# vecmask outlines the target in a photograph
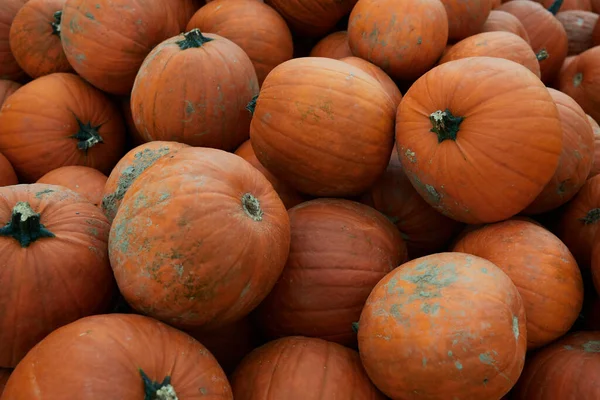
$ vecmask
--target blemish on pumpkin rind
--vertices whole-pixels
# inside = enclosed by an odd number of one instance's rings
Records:
[[[519,321],[517,317],[515,316],[513,316],[512,323],[512,328],[515,339],[518,339],[519,337],[520,332],[519,331]]]
[[[495,361],[491,354],[488,352],[483,353],[479,354],[479,359],[481,363],[488,365],[492,365]]]
[[[456,361],[455,363],[455,367],[459,370],[462,370],[463,368],[463,366],[461,362],[460,361]]]
[[[600,353],[600,341],[589,341],[582,345],[584,351],[588,353]]]
[[[48,194],[53,193],[56,191],[52,189],[46,189],[42,191],[36,193],[35,196],[37,199],[41,199],[44,195]]]
[[[405,154],[406,158],[412,163],[416,163],[417,161],[415,152],[409,149],[406,149]]]

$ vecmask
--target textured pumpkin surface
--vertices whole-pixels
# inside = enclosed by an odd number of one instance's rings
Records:
[[[328,35],[315,44],[310,53],[310,57],[324,57],[328,58],[339,59],[352,56],[348,41],[348,35],[347,31],[337,31],[339,32],[334,32]]]
[[[598,20],[598,14],[588,11],[572,10],[557,13],[556,17],[563,25],[567,34],[569,47],[568,55],[572,55],[578,54],[594,46],[593,45],[592,34],[595,26]]]
[[[600,72],[600,46],[595,46],[576,57],[562,70],[558,80],[557,88],[571,97],[582,107],[584,111],[597,121],[600,120],[600,84],[597,77]]]
[[[19,80],[26,77],[25,72],[20,68],[13,55],[10,48],[9,38],[12,21],[19,10],[28,0],[4,0],[0,9],[0,79]]]
[[[528,69],[512,61],[489,57],[472,57],[445,63],[431,70],[414,83],[404,96],[397,113],[396,138],[401,162],[407,175],[417,190],[430,205],[451,218],[468,223],[496,222],[506,219],[520,212],[535,199],[555,172],[562,149],[562,129],[556,105],[544,84]],[[466,75],[478,77],[465,83]]]
[[[238,367],[231,378],[232,389],[236,400],[273,400],[277,399],[296,400],[323,400],[327,399],[370,400],[381,400],[386,399],[368,379],[361,364],[357,352],[337,344],[319,339],[295,336],[273,341],[256,349],[246,357]]]
[[[353,54],[371,62],[380,67],[394,79],[415,79],[428,70],[440,57],[448,40],[448,16],[442,3],[438,0],[423,0],[417,2],[413,0],[359,0],[351,12],[348,26],[349,42]],[[405,21],[401,24],[396,25],[396,21]]]
[[[37,79],[21,87],[6,100],[0,112],[0,152],[6,156],[23,182],[34,182],[48,172],[62,166],[73,165],[90,166],[107,175],[122,155],[125,137],[123,121],[119,111],[109,98],[76,75],[67,73],[55,73]]]
[[[223,371],[208,350],[201,344],[186,334],[152,319],[138,315],[108,314],[84,318],[55,331],[49,335],[32,350],[14,371],[6,387],[3,399],[26,400],[63,400],[67,392],[71,398],[81,400],[112,399],[136,399],[233,400],[231,388]],[[145,385],[141,375],[141,371],[160,388],[166,377],[170,377],[171,396],[156,396],[156,389],[145,392],[152,385]],[[82,360],[93,360],[93,362],[82,362]]]
[[[492,10],[482,27],[481,32],[504,31],[518,35],[528,43],[530,43],[527,31],[519,19],[513,15],[507,12],[499,10]]]
[[[290,234],[289,220],[285,207],[268,181],[261,173],[241,158],[230,153],[208,148],[184,148],[159,160],[138,177],[128,190],[112,224],[109,245],[111,264],[121,292],[129,304],[139,311],[177,326],[213,328],[231,323],[246,315],[260,303],[272,288],[281,273],[289,252]]]
[[[291,229],[291,243],[290,252],[284,271],[272,291],[258,309],[260,324],[271,338],[298,335],[321,338],[350,346],[356,346],[356,336],[352,329],[352,323],[358,321],[362,309],[369,294],[377,282],[389,272],[407,260],[406,246],[394,225],[381,214],[366,205],[343,199],[318,199],[303,203],[289,210]]]
[[[37,182],[47,184],[63,186],[81,195],[86,198],[96,206],[100,206],[102,200],[104,188],[107,180],[107,176],[95,169],[89,167],[79,166],[68,166],[58,168],[42,176]]]
[[[479,32],[484,23],[488,17],[492,7],[492,0],[441,0],[445,7],[448,16],[449,32],[449,39],[455,41],[461,40]]]
[[[35,78],[57,72],[69,72],[73,70],[63,51],[60,35],[60,21],[65,0],[29,0],[20,10],[14,18],[10,31],[10,48],[17,62],[28,75]]]
[[[529,349],[538,348],[551,342],[565,334],[577,319],[583,303],[583,284],[581,274],[575,260],[565,245],[554,235],[539,225],[522,220],[509,220],[474,230],[463,237],[453,246],[453,251],[472,254],[487,259],[499,267],[508,275],[519,290],[524,304],[527,316],[527,336]]]
[[[587,115],[589,121],[592,127],[593,132],[594,136],[594,158],[592,163],[592,167],[589,174],[588,178],[590,178],[599,174],[600,174],[600,126],[591,116]]]
[[[4,80],[0,79],[0,108],[1,108],[6,99],[19,88],[21,87],[21,84],[8,80]]]
[[[251,60],[257,75],[259,85],[263,82],[267,74],[276,66],[292,58],[293,54],[293,45],[291,33],[285,21],[274,9],[260,1],[236,0],[217,0],[208,4],[195,13],[187,25],[186,32],[196,28],[203,32],[213,33],[231,40],[245,51]]]
[[[251,61],[242,48],[226,38],[213,34],[203,34],[196,29],[184,34],[176,36],[165,41],[152,50],[142,65],[136,78],[131,97],[132,116],[138,130],[147,141],[158,140],[178,141],[193,146],[211,147],[232,151],[248,138],[251,114],[246,108],[254,96],[258,94],[258,81]]]
[[[258,159],[269,171],[301,192],[321,196],[346,196],[359,194],[368,188],[385,169],[391,153],[393,142],[394,107],[391,99],[375,79],[359,68],[338,60],[308,57],[290,60],[276,67],[265,80],[257,101],[250,129],[251,143]]]
[[[189,146],[181,143],[161,141],[153,141],[141,145],[129,151],[117,164],[111,172],[107,180],[103,189],[103,195],[101,207],[111,224],[127,191],[140,174],[155,163],[158,159],[172,152]]]
[[[0,186],[6,186],[18,184],[18,180],[16,174],[9,161],[0,153]]]
[[[482,258],[461,253],[440,253],[410,261],[391,272],[377,284],[371,293],[361,314],[358,332],[359,352],[368,375],[380,390],[392,399],[410,399],[421,398],[446,400],[451,398],[472,399],[496,399],[507,393],[516,382],[523,368],[527,343],[524,307],[518,291],[508,276],[492,263]]]
[[[597,382],[600,374],[600,332],[577,332],[569,335],[536,353],[529,359],[517,386],[514,391],[513,398],[517,400],[563,400],[567,399],[590,400],[600,398],[600,387]]]
[[[0,281],[4,283],[0,297],[0,360],[0,367],[14,367],[35,344],[55,329],[85,316],[106,311],[115,288],[107,253],[109,225],[99,209],[82,197],[71,191],[59,186],[39,184],[0,187]],[[29,203],[29,213],[24,210],[19,214],[22,222],[19,226],[9,225],[19,202]]]
[[[397,108],[402,98],[402,94],[394,82],[382,69],[371,63],[358,57],[350,56],[352,57],[345,57],[340,59],[342,61],[359,68],[373,77],[380,83],[384,91],[390,96],[395,108]]]
[[[4,390],[5,385],[12,371],[13,370],[9,369],[0,368],[0,396],[1,396]]]

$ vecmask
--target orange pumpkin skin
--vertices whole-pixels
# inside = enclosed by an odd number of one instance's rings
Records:
[[[131,90],[138,71],[145,58],[152,49],[163,41],[178,34],[182,31],[193,14],[200,6],[200,0],[164,0],[159,2],[144,0],[66,0],[61,21],[61,37],[64,51],[69,62],[77,73],[93,85],[106,92],[119,95],[127,95]]]
[[[291,229],[291,241],[290,254],[282,274],[274,288],[258,309],[259,324],[271,338],[299,335],[319,338],[349,346],[356,346],[356,336],[352,329],[352,323],[358,321],[363,306],[370,292],[380,279],[407,259],[406,246],[395,226],[381,214],[366,205],[343,199],[318,199],[303,203],[289,210]]]
[[[108,259],[107,246],[109,224],[98,208],[82,197],[71,191],[59,186],[40,184],[8,186],[0,189],[0,275],[4,288],[0,297],[0,308],[5,311],[0,315],[0,367],[14,367],[33,346],[53,330],[87,315],[105,312],[111,300],[115,286]],[[21,220],[26,220],[31,233],[7,224],[20,215]],[[28,203],[28,207],[20,202]]]
[[[366,190],[385,169],[393,146],[394,107],[390,98],[377,81],[361,69],[338,60],[323,58],[309,57],[290,60],[276,67],[264,82],[257,100],[250,128],[251,143],[257,158],[269,171],[301,192],[322,197],[336,197],[357,195]],[[330,90],[324,91],[314,82],[326,82]]]
[[[594,158],[592,163],[592,167],[589,174],[588,179],[597,175],[600,174],[600,126],[591,116],[587,115],[588,120],[592,128],[594,136]]]
[[[0,152],[0,187],[5,186],[15,185],[18,183],[18,179],[14,170],[12,166],[8,160]]]
[[[500,398],[515,384],[524,365],[526,346],[525,312],[519,292],[508,276],[492,263],[481,258],[461,253],[439,253],[410,261],[391,272],[378,283],[371,293],[361,314],[358,331],[359,351],[363,365],[374,384],[389,397],[395,399],[427,398],[432,400],[456,398],[485,399]]]
[[[153,141],[141,145],[129,151],[117,164],[111,172],[103,188],[101,208],[111,224],[127,191],[140,174],[155,163],[160,158],[170,153],[189,146],[185,144],[175,142],[157,141]]]
[[[598,14],[599,12],[600,14],[600,0],[591,0],[591,4],[592,10],[590,10]]]
[[[352,56],[348,41],[348,31],[337,31],[339,32],[334,32],[325,37],[315,44],[309,55],[311,57],[321,57],[339,59]]]
[[[590,49],[585,51],[577,56],[562,70],[558,80],[557,88],[571,97],[582,107],[584,111],[597,121],[600,120],[600,84],[596,78],[600,72],[600,46],[595,46]]]
[[[361,365],[359,356],[355,351],[321,339],[296,336],[283,338],[268,343],[256,349],[245,357],[231,377],[231,383],[235,399],[240,400],[282,399],[291,400],[356,399],[367,400],[384,400],[385,398],[369,380]]]
[[[556,171],[551,179],[537,198],[523,212],[530,214],[540,214],[557,208],[572,199],[585,183],[591,169],[594,155],[594,136],[592,128],[585,113],[577,103],[567,95],[549,87],[549,91],[557,106],[561,122],[563,135],[563,148]]]
[[[55,73],[37,79],[21,87],[6,100],[0,112],[0,150],[12,164],[22,182],[34,182],[45,174],[61,166],[74,165],[88,166],[108,174],[120,157],[124,148],[125,133],[123,121],[118,109],[104,94],[74,74],[64,73]]]
[[[258,81],[251,61],[242,48],[226,38],[213,34],[203,34],[196,29],[169,39],[154,48],[142,65],[134,83],[131,99],[132,115],[137,128],[146,141],[161,140],[176,141],[194,146],[209,147],[232,151],[248,138],[251,114],[246,107],[258,92]]]
[[[0,368],[0,397],[1,397],[5,387],[6,383],[8,380],[12,371],[13,370],[9,369]]]
[[[102,199],[104,187],[107,180],[107,176],[95,169],[89,167],[79,166],[64,166],[51,171],[40,178],[36,183],[41,183],[62,186],[67,188],[77,193],[86,198],[94,205],[100,206]]]
[[[239,320],[255,308],[271,290],[282,271],[289,253],[290,235],[289,219],[285,207],[268,181],[260,172],[238,156],[217,149],[189,147],[163,157],[137,178],[127,191],[111,227],[109,253],[116,280],[123,296],[132,307],[145,314],[183,328],[213,329]],[[190,198],[201,198],[201,201],[190,203]]]
[[[13,93],[22,86],[20,85],[22,84],[8,80],[0,80],[0,108],[1,108],[6,99]]]
[[[561,22],[567,34],[569,47],[568,54],[571,55],[575,55],[587,50],[593,46],[592,34],[595,26],[598,20],[598,15],[590,11],[571,10],[569,11],[563,11],[556,14],[556,18]]]
[[[443,52],[448,40],[448,17],[443,4],[438,0],[425,0],[417,2],[409,0],[359,0],[351,12],[348,27],[349,44],[353,54],[373,63],[381,68],[394,79],[403,80],[411,80],[419,77],[435,64]],[[404,23],[396,25],[396,21],[410,21],[410,23]],[[387,43],[395,43],[392,47]]]
[[[600,331],[592,332],[578,332],[572,333],[540,351],[528,358],[527,364],[513,394],[514,400],[550,400],[581,399],[590,400],[600,398],[600,388],[597,377],[600,373]]]
[[[14,57],[10,48],[9,38],[10,34],[10,29],[14,18],[20,9],[28,0],[4,0],[0,9],[0,79],[13,80],[20,80],[26,77],[25,73],[20,67]]]
[[[496,31],[498,32],[487,32],[476,34],[458,42],[440,59],[439,64],[441,64],[463,58],[483,56],[504,58],[520,64],[527,68],[537,76],[541,77],[539,62],[531,47],[526,41],[512,33]]]
[[[302,195],[283,181],[276,177],[259,162],[256,156],[250,140],[246,140],[235,152],[235,154],[244,159],[261,172],[269,181],[281,199],[287,210],[301,203],[305,200],[303,195]]]
[[[60,21],[65,0],[29,0],[20,10],[14,18],[10,31],[10,48],[18,64],[30,77],[35,78],[57,72],[71,72],[72,68],[64,53],[60,37]]]
[[[441,0],[445,7],[447,12],[449,28],[449,39],[455,41],[461,40],[479,32],[484,23],[488,17],[492,8],[492,0]]]
[[[492,10],[482,27],[481,32],[506,31],[518,35],[528,43],[530,43],[527,31],[519,19],[513,15],[507,12],[499,10]]]
[[[152,386],[145,384],[141,376],[141,371],[160,388],[166,386],[165,378],[170,377],[170,385],[174,393],[172,397],[156,396],[156,389],[150,392],[153,399],[232,400],[231,388],[223,371],[215,359],[205,347],[188,335],[164,324],[141,315],[110,314],[92,316],[78,320],[51,333],[32,350],[13,372],[6,386],[4,397],[16,400],[63,400],[66,393],[79,400],[112,399],[144,399],[144,389]],[[56,385],[56,381],[66,376],[71,376],[63,385]],[[82,358],[95,362],[81,363]]]
[[[527,316],[527,328],[528,350],[541,347],[564,335],[571,327],[578,317],[583,304],[583,282],[577,263],[565,245],[554,235],[539,225],[523,220],[509,220],[483,227],[468,233],[453,246],[453,251],[472,254],[489,260],[500,268],[508,275],[519,290],[524,304]]]
[[[520,212],[535,199],[555,172],[562,149],[562,129],[556,105],[543,83],[528,69],[512,61],[489,57],[472,57],[449,62],[434,68],[414,83],[404,96],[397,113],[396,138],[401,163],[408,177],[424,199],[437,210],[456,220],[472,224],[502,221]],[[464,75],[478,76],[475,86],[465,84]]]

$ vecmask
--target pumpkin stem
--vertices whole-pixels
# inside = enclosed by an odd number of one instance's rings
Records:
[[[60,9],[59,11],[57,11],[53,14],[54,20],[51,24],[52,30],[52,34],[56,35],[60,37],[61,30],[60,26],[61,22],[62,12]]]
[[[358,334],[359,328],[359,322],[353,322],[352,325],[352,329],[355,334]]]
[[[214,40],[210,38],[205,37],[198,28],[195,28],[190,31],[183,34],[184,39],[177,42],[176,43],[182,51],[183,50],[194,48],[201,48],[204,44]]]
[[[242,205],[244,210],[250,217],[256,221],[261,221],[263,217],[263,212],[260,207],[260,203],[258,199],[251,194],[247,193],[242,196]]]
[[[580,71],[579,73],[575,74],[573,78],[573,84],[576,88],[577,87],[582,83],[583,79],[583,75]]]
[[[447,139],[456,140],[460,125],[464,119],[463,117],[455,117],[448,108],[444,111],[438,110],[430,115],[430,120],[432,124],[432,128],[430,132],[436,133],[438,137],[438,142],[440,143]]]
[[[171,379],[170,375],[164,378],[163,382],[152,381],[142,369],[139,369],[140,374],[144,385],[144,389],[145,395],[144,400],[178,400],[177,395],[172,385],[170,383]]]
[[[579,219],[582,223],[583,221],[584,225],[589,225],[597,223],[600,219],[600,208],[595,208],[588,211],[585,217]]]
[[[78,140],[77,146],[79,150],[83,150],[87,152],[90,148],[99,143],[103,143],[103,138],[100,136],[98,131],[102,124],[96,126],[92,126],[90,121],[86,124],[82,123],[76,115],[75,118],[78,124],[79,128],[78,132],[74,135],[70,137]]]
[[[0,228],[0,236],[11,237],[18,241],[22,248],[26,248],[32,243],[41,238],[47,238],[56,237],[53,233],[46,229],[40,221],[40,214],[35,212],[27,202],[19,202],[13,207],[11,220],[2,228]]]
[[[546,49],[541,49],[536,55],[537,60],[539,61],[543,61],[549,57],[549,54]]]
[[[552,4],[548,9],[548,11],[552,13],[554,15],[556,15],[562,6],[564,0],[555,0]]]
[[[253,97],[250,102],[249,102],[245,108],[253,115],[255,111],[256,103],[258,98],[258,94],[254,96]]]

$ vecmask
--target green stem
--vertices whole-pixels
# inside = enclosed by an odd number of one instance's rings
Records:
[[[545,48],[543,49],[541,49],[536,55],[537,60],[539,61],[543,61],[549,57],[549,54]]]
[[[353,322],[352,325],[352,329],[354,333],[358,334],[359,328],[359,322]]]
[[[579,73],[576,73],[573,78],[573,83],[574,87],[577,87],[582,83],[583,79],[583,75],[580,71]]]
[[[198,48],[202,47],[206,43],[207,43],[213,40],[204,36],[199,29],[195,28],[190,31],[183,34],[184,39],[177,42],[176,43],[182,51],[183,50],[194,48]]]
[[[584,225],[589,225],[597,223],[600,219],[600,208],[595,208],[588,211],[585,217],[579,219],[582,223],[583,221]]]
[[[558,13],[563,4],[563,1],[565,0],[555,0],[553,4],[548,8],[548,11],[555,15]]]
[[[52,34],[56,35],[60,37],[61,29],[60,27],[61,23],[62,11],[58,10],[60,11],[56,11],[53,15],[55,20],[51,23],[52,30]]]
[[[253,220],[257,221],[261,221],[263,217],[263,212],[260,207],[260,203],[258,199],[251,194],[247,193],[242,196],[242,206],[247,215],[249,215]]]
[[[85,124],[76,116],[75,117],[79,128],[78,132],[74,135],[69,138],[71,138],[79,140],[77,146],[79,150],[87,151],[94,146],[99,143],[103,143],[103,138],[99,135],[99,130],[102,125],[94,126],[91,125],[91,121]]]
[[[139,369],[140,374],[143,382],[145,395],[144,400],[178,400],[177,395],[173,387],[170,382],[172,377],[168,376],[164,378],[163,382],[159,382],[151,380],[145,372],[141,369]]]
[[[256,104],[258,97],[258,95],[255,95],[248,104],[247,103],[246,110],[247,110],[253,115],[255,111]]]
[[[53,233],[46,229],[40,221],[40,214],[36,213],[27,202],[19,202],[13,207],[11,220],[2,228],[0,228],[0,236],[13,238],[19,242],[22,248],[26,248],[32,243],[41,238],[51,238],[56,236]]]
[[[464,119],[463,117],[455,117],[448,108],[444,111],[438,110],[430,115],[430,120],[432,124],[432,129],[429,131],[437,134],[439,143],[449,139],[452,140],[456,140],[460,125]]]

